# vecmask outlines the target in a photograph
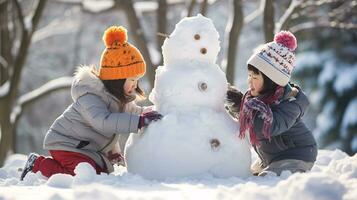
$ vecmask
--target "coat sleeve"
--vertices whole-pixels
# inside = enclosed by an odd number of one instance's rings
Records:
[[[139,116],[135,114],[128,113],[110,112],[107,107],[104,101],[99,97],[93,94],[86,94],[77,99],[76,103],[78,108],[78,111],[82,116],[95,130],[104,135],[109,136],[120,133],[128,134],[130,133],[137,132],[138,128]]]
[[[130,102],[128,105],[127,109],[125,110],[126,112],[135,114],[139,115],[144,111],[144,107],[139,106],[134,102]]]
[[[279,105],[271,107],[273,115],[273,120],[271,130],[271,135],[276,136],[281,134],[287,131],[295,124],[298,119],[302,117],[309,104],[309,102],[307,98],[303,92],[300,90],[296,97],[297,98],[292,98],[281,101]],[[263,119],[259,118],[260,113],[256,113],[254,120],[254,130],[257,134],[258,138],[263,138],[262,130],[263,126]]]

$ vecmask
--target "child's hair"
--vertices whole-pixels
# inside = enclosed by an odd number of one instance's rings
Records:
[[[258,75],[260,73],[262,74],[264,83],[263,84],[263,89],[260,93],[265,95],[265,94],[269,95],[274,93],[278,85],[269,78],[263,73],[255,67],[252,65],[248,64],[247,69],[248,67],[248,70],[253,72],[253,73]]]
[[[118,79],[116,80],[102,80],[103,83],[106,89],[114,96],[123,104],[128,103],[132,98],[124,93],[124,86],[126,79]],[[135,90],[137,94],[141,99],[145,99],[145,94],[143,90],[139,87],[139,84],[138,84],[136,89]]]

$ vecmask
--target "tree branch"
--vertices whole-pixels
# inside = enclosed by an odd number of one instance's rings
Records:
[[[194,7],[196,3],[196,0],[191,0],[189,4],[188,5],[186,12],[185,16],[184,14],[183,16],[189,17],[192,16]]]
[[[10,34],[9,25],[9,3],[8,1],[4,1],[0,6],[0,42],[0,85],[4,84],[9,78],[9,66],[13,64],[13,59],[11,49],[13,45]]]
[[[329,28],[340,29],[353,30],[357,30],[357,24],[347,23],[349,24],[344,23],[318,22],[305,22],[307,23],[302,23],[294,26],[290,28],[290,30],[292,33],[296,33],[305,30],[317,28]]]
[[[142,54],[146,62],[147,69],[146,74],[151,88],[153,88],[154,84],[155,72],[154,74],[155,68],[155,67],[152,61],[149,50],[147,41],[143,30],[142,29],[139,18],[137,15],[137,13],[134,8],[132,0],[117,0],[117,4],[123,6],[125,12],[128,20],[130,28],[133,32],[133,38],[141,51]]]
[[[39,42],[37,41],[43,40],[50,37],[57,36],[61,35],[66,34],[72,33],[78,31],[79,27],[78,26],[79,22],[76,24],[73,19],[67,19],[61,20],[55,19],[45,26],[40,29],[37,29],[32,38],[32,43]]]
[[[32,13],[31,22],[32,22],[31,27],[30,34],[34,34],[33,33],[36,29],[40,20],[42,13],[45,7],[45,5],[47,1],[48,0],[39,0],[36,8]]]
[[[84,7],[83,2],[80,3],[81,9],[83,13],[98,15],[96,14],[100,13],[109,12],[117,10],[119,8],[120,8],[119,2],[118,4],[116,0],[114,4],[112,7],[111,7],[101,10],[98,12],[93,11],[85,8],[85,5]]]
[[[279,31],[287,29],[287,26],[290,19],[292,15],[298,11],[299,4],[300,6],[301,4],[301,0],[292,0],[288,8],[281,17],[275,25],[275,33],[279,32]]]
[[[267,0],[261,0],[261,2],[259,8],[252,12],[244,18],[244,24],[247,24],[251,22],[261,15],[263,13],[265,5],[265,1]]]
[[[8,68],[8,64],[6,60],[0,55],[0,65],[4,68]]]
[[[13,0],[17,13],[18,17],[18,21],[19,21],[22,33],[22,34],[26,34],[27,37],[27,30],[25,26],[24,20],[24,16],[22,12],[21,7],[18,1],[17,0]]]
[[[200,8],[200,13],[204,16],[208,15],[207,14],[208,4],[208,0],[202,0]]]
[[[263,24],[265,38],[265,42],[269,42],[273,40],[274,36],[274,24],[275,26],[274,19],[275,12],[274,5],[274,0],[266,0],[265,3],[264,11]]]
[[[23,31],[23,33],[21,37],[21,41],[19,50],[16,55],[13,70],[14,68],[12,75],[10,79],[10,98],[11,100],[15,99],[17,92],[20,80],[21,74],[27,55],[27,51],[30,45],[32,35],[37,26],[44,8],[45,4],[47,0],[39,0],[38,4],[37,5],[36,12],[33,16],[32,20],[32,26],[30,34],[28,34],[26,28]],[[18,2],[14,0],[15,1],[17,5],[16,6],[20,16],[22,16],[22,12]],[[24,26],[24,19],[22,18],[18,21]]]
[[[71,87],[72,79],[74,78],[70,77],[62,77],[50,81],[46,83],[40,87],[32,91],[21,96],[18,100],[11,114],[11,121],[12,123],[16,123],[16,122],[23,112],[24,108],[38,100],[50,94],[59,90],[66,89]]]
[[[165,0],[159,0],[158,4],[157,19],[157,33],[161,33],[166,34],[167,22],[167,1]],[[166,37],[160,36],[162,35],[157,34],[157,49],[160,50],[164,42],[165,38]],[[162,63],[162,57],[160,54],[160,58],[161,58],[158,64],[161,65]]]
[[[7,81],[5,83],[0,86],[0,103],[9,93],[10,83],[11,82]]]
[[[228,45],[228,49],[226,65],[226,73],[227,79],[229,83],[234,84],[235,70],[235,65],[237,49],[239,38],[242,28],[244,24],[243,17],[243,13],[242,4],[241,0],[232,0],[233,2],[233,6],[234,12],[231,13],[233,13],[229,18],[229,20],[226,27],[226,32],[228,35],[229,40]]]

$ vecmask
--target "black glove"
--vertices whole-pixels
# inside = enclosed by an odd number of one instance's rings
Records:
[[[226,110],[227,108],[229,112],[235,116],[238,115],[240,107],[241,102],[243,97],[243,94],[233,86],[229,84],[228,83],[228,87],[226,99]]]
[[[162,118],[162,115],[160,114],[156,111],[151,111],[149,112],[143,113],[141,114],[139,119],[138,128],[141,129],[141,128],[146,126],[152,122],[152,121],[156,121]]]

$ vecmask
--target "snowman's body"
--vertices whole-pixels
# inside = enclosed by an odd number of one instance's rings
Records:
[[[224,108],[224,99],[226,94],[227,82],[225,75],[215,62],[219,49],[218,35],[210,19],[200,16],[184,19],[177,25],[175,30],[163,45],[163,50],[165,65],[159,67],[156,71],[155,87],[150,95],[150,99],[155,105],[155,109],[164,116],[162,120],[153,123],[145,129],[143,134],[132,134],[129,138],[126,145],[125,154],[128,172],[137,174],[150,179],[162,179],[180,177],[193,177],[208,174],[221,178],[234,176],[241,177],[247,177],[250,173],[251,154],[247,140],[243,140],[238,137],[238,123],[230,117]],[[178,40],[178,36],[182,37],[182,31],[193,38],[193,46],[197,46],[198,53],[195,57],[195,52],[182,45],[177,48],[187,50],[182,54],[176,54],[172,48]],[[185,31],[188,25],[196,28],[193,30]]]

